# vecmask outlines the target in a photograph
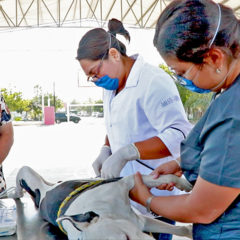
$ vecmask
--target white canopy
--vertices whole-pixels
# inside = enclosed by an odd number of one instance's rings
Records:
[[[171,0],[0,0],[0,29],[26,27],[89,27],[96,26],[96,21],[100,27],[104,27],[108,19],[115,18],[119,19],[126,24],[138,28],[154,28],[158,17],[160,13]],[[222,3],[234,9],[238,18],[240,15],[240,0],[214,0],[217,2]]]

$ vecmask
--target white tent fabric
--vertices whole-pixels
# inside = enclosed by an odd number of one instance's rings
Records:
[[[171,0],[0,0],[0,29],[26,27],[89,27],[96,26],[96,21],[99,27],[104,27],[107,21],[112,18],[116,18],[121,20],[126,24],[138,28],[154,28],[158,17],[160,13]],[[214,0],[217,2],[222,3],[234,9],[237,16],[240,17],[240,0]]]

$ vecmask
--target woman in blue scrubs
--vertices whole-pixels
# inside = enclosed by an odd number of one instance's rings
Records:
[[[198,92],[215,92],[214,98],[205,114],[192,130],[188,136],[181,144],[181,157],[180,162],[181,168],[174,162],[166,163],[158,167],[153,173],[156,177],[160,174],[174,173],[182,170],[186,178],[195,185],[190,194],[169,197],[153,196],[142,182],[140,174],[136,174],[135,179],[136,184],[131,193],[131,198],[149,208],[157,214],[177,221],[193,223],[193,239],[202,240],[211,240],[222,239],[227,240],[240,239],[240,113],[240,23],[231,9],[210,0],[174,0],[167,6],[158,19],[154,40],[154,44],[159,52],[166,62],[176,73],[176,78],[190,90]],[[159,187],[162,189],[172,189],[173,184]]]

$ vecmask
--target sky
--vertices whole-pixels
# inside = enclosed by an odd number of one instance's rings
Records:
[[[24,98],[31,99],[34,95],[34,85],[40,85],[45,93],[49,93],[53,94],[55,84],[55,94],[61,99],[66,102],[70,102],[74,99],[79,102],[83,102],[89,99],[97,100],[102,98],[102,89],[97,87],[84,87],[86,78],[77,60],[75,60],[78,44],[82,36],[91,29],[85,28],[32,28],[0,32],[0,73],[1,83],[0,88],[7,88],[22,92]],[[138,29],[125,27],[130,32],[131,40],[130,44],[120,37],[118,38],[127,46],[127,54],[130,55],[138,53],[142,55],[146,61],[153,65],[157,66],[163,62],[157,51],[153,45],[154,30]]]

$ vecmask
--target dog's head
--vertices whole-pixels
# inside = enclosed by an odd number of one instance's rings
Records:
[[[67,233],[69,239],[90,240],[90,239],[99,240],[103,240],[101,239],[108,240],[112,239],[125,240],[134,240],[138,239],[145,240],[155,240],[152,237],[144,233],[139,229],[131,222],[125,219],[117,219],[114,217],[108,216],[104,217],[100,217],[96,214],[90,221],[77,221],[76,217],[68,216],[64,216],[60,217],[57,221],[61,221],[62,226]]]

